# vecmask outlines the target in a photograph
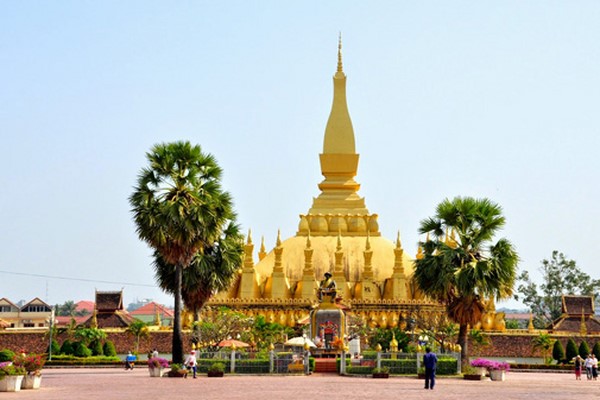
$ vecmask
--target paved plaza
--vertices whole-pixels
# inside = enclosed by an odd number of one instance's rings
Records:
[[[543,373],[509,373],[506,382],[485,382],[467,381],[456,378],[440,378],[434,391],[423,389],[423,381],[408,377],[395,377],[388,379],[341,377],[334,374],[316,374],[309,376],[226,376],[222,378],[208,378],[202,375],[198,379],[166,378],[150,378],[146,368],[137,368],[132,371],[112,369],[45,369],[41,390],[1,394],[0,399],[35,399],[54,400],[77,399],[93,400],[100,399],[186,399],[267,400],[324,399],[328,400],[369,399],[385,400],[390,399],[482,399],[501,400],[518,399],[563,400],[600,399],[600,381],[576,381],[573,374]]]

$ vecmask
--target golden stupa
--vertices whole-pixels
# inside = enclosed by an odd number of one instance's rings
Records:
[[[359,156],[356,152],[354,132],[346,101],[346,76],[343,70],[340,39],[338,47],[337,71],[333,77],[334,91],[332,107],[324,134],[323,153],[319,155],[321,170],[324,179],[318,186],[321,192],[313,201],[307,213],[301,215],[296,235],[282,241],[278,232],[275,248],[267,254],[263,242],[258,253],[258,263],[253,258],[254,246],[250,232],[247,239],[244,264],[229,291],[218,294],[209,301],[208,306],[226,306],[251,315],[263,315],[268,321],[293,326],[300,321],[306,321],[310,310],[317,304],[317,289],[324,274],[330,271],[337,285],[337,292],[348,313],[358,316],[371,326],[386,327],[403,326],[415,311],[433,316],[443,314],[443,307],[438,303],[424,298],[412,284],[413,260],[403,251],[399,233],[395,241],[383,237],[379,231],[378,216],[367,209],[364,198],[357,193],[361,185],[354,180],[358,170]]]

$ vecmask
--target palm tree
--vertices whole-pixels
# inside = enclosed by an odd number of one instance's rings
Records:
[[[414,278],[419,288],[427,295],[446,305],[448,316],[459,325],[458,341],[462,349],[461,353],[463,366],[468,364],[467,338],[469,325],[473,326],[480,320],[485,308],[485,299],[493,297],[499,300],[509,298],[512,294],[515,281],[518,258],[517,254],[511,243],[505,239],[498,240],[495,244],[491,243],[493,236],[504,224],[505,220],[501,212],[501,207],[487,199],[462,198],[458,197],[452,200],[446,199],[437,206],[435,216],[421,221],[419,233],[431,235],[432,239],[420,243],[424,251],[423,257],[416,260]]]
[[[220,187],[220,180],[222,171],[212,154],[203,154],[199,145],[192,146],[189,142],[175,142],[155,145],[147,155],[149,166],[142,169],[130,200],[139,238],[148,243],[163,260],[174,267],[174,321],[172,349],[173,363],[183,363],[183,352],[181,322],[181,291],[183,270],[189,266],[196,255],[211,247],[222,235],[224,229],[235,220],[231,196]]]
[[[185,307],[193,313],[195,322],[197,321],[199,312],[208,299],[217,292],[229,288],[231,282],[243,260],[243,236],[235,224],[231,223],[224,230],[222,236],[210,246],[206,246],[203,252],[198,253],[191,262],[190,266],[183,271],[182,282],[182,297]],[[166,262],[158,253],[154,263],[155,275],[157,282],[162,289],[169,293],[174,293],[174,268]]]

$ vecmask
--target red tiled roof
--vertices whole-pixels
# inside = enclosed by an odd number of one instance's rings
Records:
[[[86,300],[82,300],[78,302],[77,301],[75,310],[76,312],[81,311],[87,311],[91,314],[94,310],[95,306],[95,302]]]
[[[56,316],[55,319],[57,326],[63,327],[68,326],[70,325],[72,316]],[[89,318],[89,316],[76,316],[72,318],[74,318],[76,326],[77,325],[79,325]]]
[[[131,315],[156,315],[157,310],[163,317],[174,317],[174,311],[162,305],[155,302],[151,302],[142,306],[137,309],[130,312]]]

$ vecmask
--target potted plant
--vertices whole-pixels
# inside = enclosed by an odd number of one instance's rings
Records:
[[[215,362],[208,368],[208,372],[207,373],[208,377],[223,377],[224,375],[225,366],[223,363],[219,362]]]
[[[12,362],[8,361],[0,363],[0,391],[13,392],[20,391],[23,378],[26,373],[25,369],[19,366],[15,366]]]
[[[30,354],[26,355],[21,355],[15,358],[14,365],[25,369],[26,373],[22,381],[21,389],[40,389],[42,375],[41,371],[46,361],[45,356],[40,354]]]
[[[389,368],[387,367],[383,367],[379,368],[375,368],[372,370],[372,374],[373,378],[384,379],[390,378],[389,377]]]
[[[483,377],[485,377],[488,371],[494,362],[490,360],[479,358],[476,359],[471,361],[471,365],[474,369],[474,373],[478,373]]]
[[[187,378],[188,372],[181,364],[174,363],[172,364],[171,365],[171,369],[167,374],[168,377],[180,377]]]
[[[510,365],[508,363],[504,362],[495,362],[490,366],[489,371],[491,380],[496,381],[504,381],[506,376],[506,372],[510,369]]]
[[[169,364],[167,360],[163,358],[157,357],[153,357],[148,359],[147,363],[149,368],[149,373],[151,377],[162,377],[164,369],[169,368]]]
[[[479,367],[474,367],[469,365],[465,367],[464,367],[462,371],[464,380],[482,380],[485,375],[485,371],[482,376],[482,374]]]

